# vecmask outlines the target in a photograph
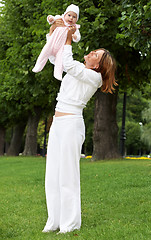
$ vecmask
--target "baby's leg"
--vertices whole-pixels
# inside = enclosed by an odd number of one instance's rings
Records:
[[[36,62],[35,67],[31,70],[34,72],[40,72],[44,67],[47,62],[48,59],[51,54],[52,56],[52,48],[51,39],[49,39],[43,48]]]
[[[54,70],[54,77],[59,80],[62,80],[63,67],[62,60],[63,47],[61,47],[56,55],[55,63]]]

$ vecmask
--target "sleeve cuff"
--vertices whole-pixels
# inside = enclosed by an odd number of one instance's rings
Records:
[[[52,15],[48,15],[47,17],[47,21],[49,24],[53,24],[54,22],[54,20],[50,22],[48,19],[50,17],[48,16],[53,17]]]

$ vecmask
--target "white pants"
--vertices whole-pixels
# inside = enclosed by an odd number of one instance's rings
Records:
[[[81,152],[81,148],[85,138],[85,127],[84,122],[82,116],[74,115],[65,115],[67,116],[54,117],[49,134],[48,147],[47,151],[46,174],[45,182],[46,198],[48,214],[48,219],[46,225],[44,229],[49,231],[50,230],[55,230],[60,228],[60,232],[69,232],[75,229],[79,229],[81,225],[81,211],[80,188],[80,169],[79,165]]]

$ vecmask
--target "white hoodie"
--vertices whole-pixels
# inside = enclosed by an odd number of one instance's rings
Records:
[[[101,73],[98,73],[93,70],[89,69],[86,68],[85,65],[77,61],[73,60],[72,53],[72,46],[70,45],[66,45],[64,46],[63,55],[63,66],[67,73],[64,77],[61,83],[60,91],[59,91],[57,99],[58,102],[55,110],[60,112],[77,114],[78,115],[82,115],[83,109],[86,105],[89,100],[94,94],[97,90],[102,84],[102,78]]]

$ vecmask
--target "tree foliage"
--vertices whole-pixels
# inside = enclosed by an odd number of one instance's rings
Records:
[[[150,53],[151,41],[151,22],[150,24],[151,16],[151,10],[150,12],[151,6],[151,1],[143,1],[145,0],[137,1],[139,0],[135,1],[125,0],[127,1],[123,1],[122,6],[123,10],[121,14],[121,16],[118,20],[120,23],[119,27],[121,31],[122,32],[117,34],[117,38],[125,39],[123,41],[129,44],[129,45],[142,53],[142,55],[149,57]]]
[[[122,10],[121,15],[118,19],[119,24],[120,22],[119,29],[119,33],[117,33],[116,38],[121,41],[119,42],[123,45],[124,44],[128,45],[134,49],[138,51],[141,56],[141,63],[139,66],[141,65],[141,68],[146,70],[148,73],[148,78],[151,78],[151,71],[150,66],[151,58],[150,54],[151,42],[151,1],[141,0],[140,2],[139,0],[135,1],[125,0],[127,1],[122,1]]]
[[[3,39],[7,46],[1,46],[7,57],[3,56],[3,60],[5,63],[3,70],[8,88],[6,86],[7,92],[5,99],[8,101],[12,99],[19,101],[20,105],[25,107],[26,109],[33,108],[33,105],[40,105],[45,106],[49,95],[49,101],[52,95],[54,99],[53,91],[56,95],[56,89],[58,82],[54,80],[52,72],[53,68],[49,62],[41,73],[33,74],[31,70],[45,42],[45,34],[49,31],[49,26],[46,20],[46,16],[51,13],[53,15],[63,13],[68,5],[72,2],[80,7],[80,17],[78,23],[82,25],[80,29],[82,38],[79,44],[73,44],[74,52],[77,59],[82,60],[84,54],[93,49],[103,47],[109,49],[113,54],[117,60],[118,64],[118,76],[121,88],[126,82],[130,83],[134,81],[135,85],[139,85],[139,81],[141,81],[143,72],[137,70],[142,60],[139,54],[137,44],[130,44],[129,40],[133,38],[130,36],[135,33],[134,27],[131,27],[131,34],[128,38],[124,37],[124,42],[121,36],[121,31],[126,34],[127,27],[130,23],[132,24],[136,14],[140,16],[135,18],[140,21],[146,16],[146,19],[144,25],[147,32],[147,21],[149,17],[149,3],[146,1],[138,2],[134,5],[132,1],[117,1],[105,0],[107,1],[98,0],[92,1],[84,0],[79,3],[78,1],[57,1],[40,0],[36,1],[30,0],[4,0],[5,6],[3,10],[3,30],[5,34],[3,34]],[[146,37],[141,45],[143,45],[144,49],[147,49]],[[142,31],[140,29],[138,37],[141,36]],[[138,24],[136,22],[135,26],[139,28]],[[139,8],[139,13],[137,13],[137,8]],[[137,84],[136,81],[136,72],[137,74]],[[136,40],[135,35],[132,37]],[[140,50],[143,54],[144,50]],[[145,73],[143,81],[145,81]],[[128,19],[131,19],[129,24]]]
[[[126,140],[125,144],[126,146],[127,154],[134,155],[138,155],[141,148],[141,136],[140,127],[138,122],[130,121],[126,121]]]
[[[142,127],[142,133],[141,137],[144,142],[148,145],[148,148],[149,146],[151,151],[151,102],[150,100],[148,108],[145,108],[143,112],[142,110],[142,117],[144,121],[144,123]]]
[[[125,144],[127,152],[127,154],[132,154],[134,155],[147,152],[148,150],[148,146],[147,142],[142,139],[142,136],[144,132],[144,126],[146,125],[147,128],[145,117],[145,112],[148,111],[149,107],[149,102],[147,98],[140,91],[136,90],[134,91],[129,91],[127,95],[126,120],[125,126],[126,134],[126,139]],[[119,128],[120,129],[121,129],[122,121],[122,109],[123,105],[122,98],[122,94],[118,96],[117,113],[117,120]],[[120,138],[120,132],[119,134],[119,140]],[[144,113],[144,109],[146,109],[145,111]],[[142,126],[140,124],[141,122]]]

